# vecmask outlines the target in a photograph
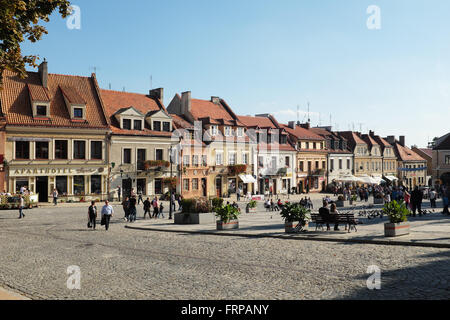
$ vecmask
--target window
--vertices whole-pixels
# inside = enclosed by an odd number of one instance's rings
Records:
[[[450,164],[450,155],[446,155],[445,158],[445,164]]]
[[[137,152],[137,169],[138,171],[142,171],[145,170],[145,166],[144,164],[146,160],[146,149],[138,149]]]
[[[99,175],[92,175],[91,178],[91,194],[100,194],[102,193],[101,182],[101,176]]]
[[[162,194],[162,179],[155,179],[155,194]]]
[[[19,193],[21,188],[24,187],[29,188],[28,178],[18,178],[16,181],[16,193]]]
[[[287,142],[287,136],[283,135],[281,135],[280,138],[280,144],[286,144]]]
[[[153,124],[153,130],[156,131],[161,131],[161,122],[159,121],[154,121]]]
[[[188,191],[189,191],[189,179],[183,179],[183,190]]]
[[[221,152],[217,152],[216,155],[216,165],[223,165],[223,153]]]
[[[145,178],[143,179],[137,179],[137,188],[138,194],[141,193],[144,195],[148,194],[147,193],[146,188],[146,180]]]
[[[315,161],[315,169],[318,169],[319,167],[319,161]]]
[[[16,147],[15,158],[18,159],[29,159],[30,157],[30,152],[29,154],[30,146],[30,145],[28,141],[16,141]]]
[[[202,155],[202,166],[206,166],[205,167],[208,165],[207,162],[207,156],[206,155]]]
[[[55,140],[55,159],[67,159],[68,157],[68,141],[66,140]]]
[[[155,160],[163,160],[163,150],[161,149],[156,149]]]
[[[312,162],[310,161],[308,161],[308,172],[311,172],[312,170]]]
[[[306,149],[309,149],[309,142],[306,142]]]
[[[242,127],[238,127],[237,130],[237,135],[238,137],[242,137],[243,135],[244,130],[243,129]]]
[[[314,142],[313,145],[313,149],[316,149],[317,147],[316,142]]]
[[[131,149],[125,148],[127,149],[123,149],[123,163],[126,164],[131,164]]]
[[[198,155],[193,155],[192,158],[192,164],[194,167],[198,167],[199,165],[199,159]]]
[[[91,141],[91,159],[97,160],[101,160],[102,158],[102,141]]]
[[[226,136],[230,136],[231,134],[231,127],[227,126],[225,126],[224,131],[224,135]]]
[[[190,156],[188,155],[184,155],[183,158],[183,164],[184,166],[189,167],[190,163]]]
[[[142,121],[140,120],[134,120],[134,130],[142,130]]]
[[[170,132],[170,122],[163,122],[163,131],[168,132]]]
[[[193,180],[192,178],[192,190],[196,190],[200,189],[197,187],[199,186],[198,183],[198,178],[194,178]]]
[[[299,163],[300,172],[304,172],[304,163],[305,162],[301,161]]]
[[[131,120],[129,119],[123,119],[122,122],[123,123],[122,128],[127,130],[131,130]]]
[[[350,159],[347,159],[347,169],[350,169]]]
[[[341,171],[342,167],[342,159],[339,159],[339,168]]]
[[[249,154],[247,153],[243,153],[242,156],[242,160],[243,164],[249,164]]]
[[[74,141],[74,145],[73,156],[74,159],[85,159],[86,157],[86,142],[84,141]]]
[[[235,152],[231,152],[229,153],[228,164],[231,165],[235,165],[236,163],[236,154]]]
[[[74,118],[82,119],[84,118],[83,113],[83,109],[81,108],[74,108],[73,110],[74,114]]]
[[[74,195],[81,195],[85,193],[85,181],[84,176],[74,176],[73,179],[73,185]]]
[[[334,170],[334,159],[331,159],[330,162],[330,169],[333,170]]]
[[[290,157],[286,156],[285,159],[285,166],[289,168],[290,166]]]
[[[322,161],[322,169],[325,169],[326,167],[326,162],[324,161]],[[341,168],[341,167],[340,166],[340,168]]]
[[[212,136],[216,136],[218,132],[218,127],[214,125],[212,126],[211,127],[211,134]]]
[[[43,105],[37,105],[36,108],[36,115],[39,116],[47,117],[47,106]]]
[[[38,159],[48,159],[49,157],[49,143],[47,142],[36,142],[35,147],[35,158]]]
[[[258,158],[258,166],[262,168],[263,166],[264,168],[264,157],[260,156]]]
[[[57,176],[56,179],[56,188],[58,192],[59,195],[66,195],[67,193],[67,176]]]

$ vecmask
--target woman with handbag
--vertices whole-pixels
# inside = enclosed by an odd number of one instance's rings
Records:
[[[88,228],[93,228],[94,231],[96,227],[97,210],[97,208],[95,205],[95,201],[91,201],[91,204],[88,209]]]

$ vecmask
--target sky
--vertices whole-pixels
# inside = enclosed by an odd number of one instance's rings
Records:
[[[50,73],[81,75],[89,76],[95,70],[100,87],[113,90],[146,93],[152,88],[164,87],[164,101],[167,106],[176,93],[191,91],[193,98],[208,99],[212,96],[223,97],[237,115],[273,114],[281,122],[299,120],[304,123],[308,118],[307,111],[309,105],[312,126],[332,124],[334,130],[374,131],[384,137],[390,135],[405,135],[407,144],[425,147],[432,138],[449,132],[450,104],[450,0],[319,0],[188,0],[128,0],[72,0],[72,4],[80,8],[79,20],[73,19],[68,22],[80,22],[79,28],[69,28],[66,20],[54,13],[46,27],[49,34],[36,44],[27,42],[22,46],[24,54],[37,54],[48,61]],[[379,15],[367,10],[371,6],[378,6]],[[378,23],[379,29],[369,28],[374,22]]]

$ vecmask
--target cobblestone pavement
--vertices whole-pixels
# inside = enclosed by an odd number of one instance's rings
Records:
[[[264,238],[260,239],[141,231],[124,228],[123,214],[119,206],[109,231],[99,226],[96,231],[86,229],[86,208],[66,208],[59,207],[27,210],[25,219],[19,220],[17,211],[0,211],[0,286],[35,299],[288,299],[450,299],[450,249],[335,243]],[[81,270],[81,290],[67,290],[67,267],[77,265]],[[381,270],[381,290],[368,290],[366,284],[368,278],[367,267],[376,264]]]

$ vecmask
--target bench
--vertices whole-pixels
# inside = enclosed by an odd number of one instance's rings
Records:
[[[331,220],[327,221],[321,216],[317,213],[315,214],[311,214],[311,216],[312,222],[316,224],[316,232],[319,227],[323,230],[323,225],[328,223],[329,224],[343,224],[348,225],[348,232],[350,232],[352,228],[353,229],[357,232],[356,224],[358,224],[358,219],[354,217],[354,213],[344,213],[330,216]]]

